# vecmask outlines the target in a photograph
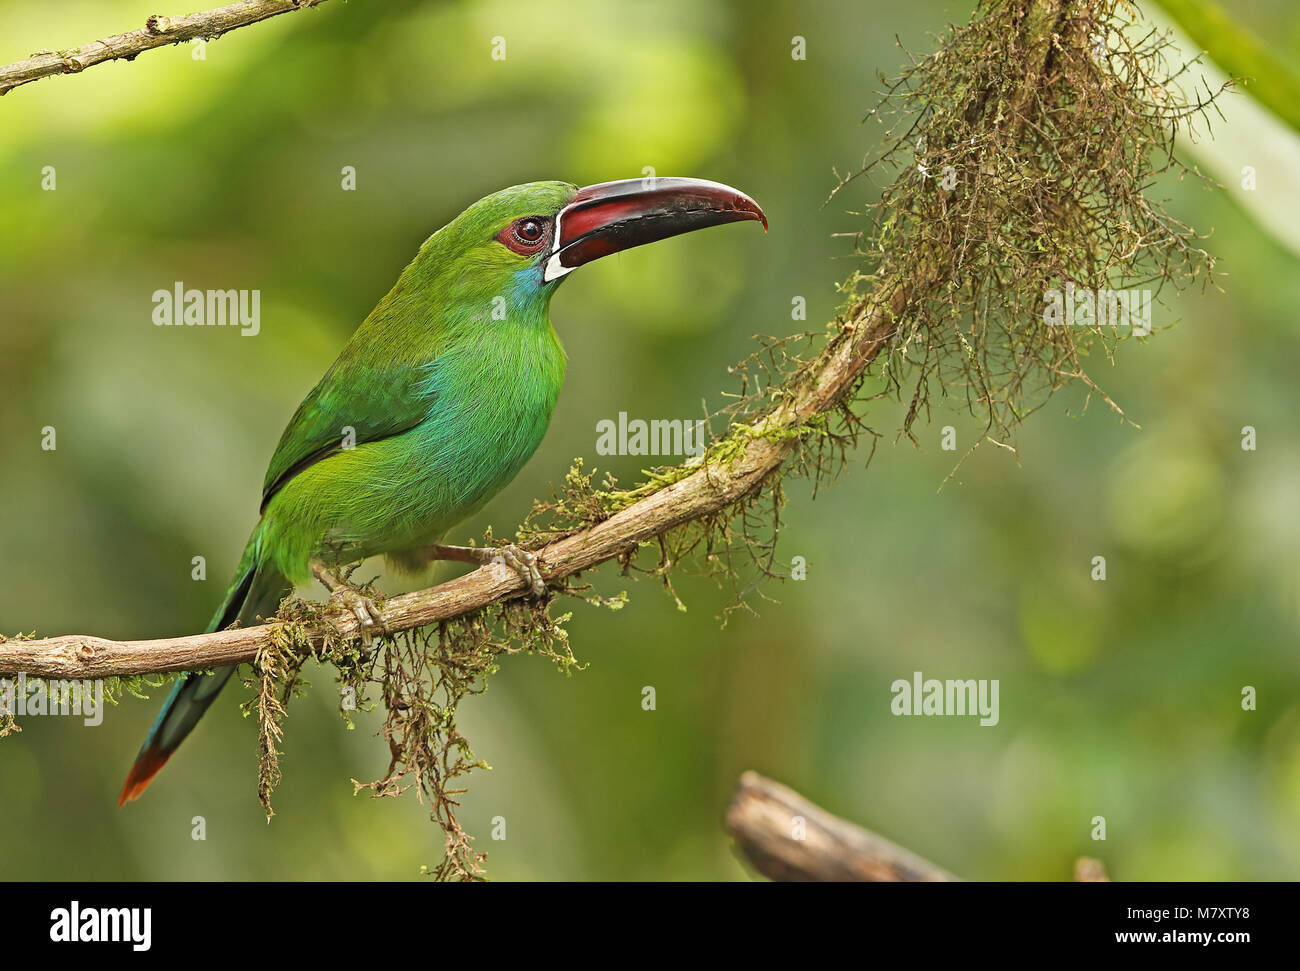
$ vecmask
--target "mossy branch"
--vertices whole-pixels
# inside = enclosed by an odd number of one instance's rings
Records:
[[[1170,64],[1170,42],[1153,31],[1133,33],[1137,12],[1124,0],[984,0],[968,25],[951,28],[936,51],[889,81],[874,120],[890,119],[879,154],[841,182],[837,193],[884,161],[896,171],[854,236],[864,264],[843,286],[847,303],[814,356],[804,359],[790,349],[813,334],[770,340],[740,366],[741,392],[726,413],[728,424],[699,461],[655,469],[633,489],[595,488],[579,462],[552,503],[537,503],[515,538],[534,553],[551,589],[615,607],[623,601],[593,598],[572,578],[609,560],[657,576],[674,598],[671,574],[686,559],[734,576],[733,556],[747,554],[763,575],[773,575],[785,475],[803,476],[817,485],[842,468],[869,430],[860,416],[869,402],[888,394],[908,403],[900,434],[929,409],[930,392],[960,397],[985,424],[983,440],[1008,447],[1016,425],[1057,389],[1073,381],[1112,404],[1084,369],[1094,346],[1109,355],[1120,338],[1114,322],[1071,320],[1052,327],[1043,314],[1044,294],[1063,284],[1092,290],[1174,286],[1207,279],[1212,260],[1148,192],[1162,172],[1183,173],[1174,153],[1176,136],[1207,116],[1217,91],[1185,98],[1179,82],[1191,65]],[[455,726],[457,704],[482,688],[500,656],[522,650],[548,656],[564,671],[575,665],[561,618],[527,596],[523,580],[508,566],[492,565],[431,588],[387,599],[380,611],[389,635],[378,650],[362,650],[354,616],[290,598],[265,626],[149,641],[116,641],[85,635],[0,641],[0,673],[74,680],[198,670],[249,662],[261,743],[260,795],[269,814],[285,705],[301,687],[300,668],[311,658],[334,666],[341,689],[359,698],[376,685],[388,714],[382,730],[392,756],[384,778],[357,786],[386,797],[414,787],[445,832],[446,859],[436,873],[475,879],[484,860],[456,820],[454,779],[481,764]],[[646,548],[658,553],[653,568],[638,567],[636,557]]]
[[[733,538],[729,523],[738,517],[752,554],[748,515],[754,499],[768,490],[779,512],[781,472],[788,461],[817,482],[856,445],[865,427],[854,409],[868,364],[880,357],[877,394],[911,392],[904,432],[927,407],[930,392],[965,394],[970,411],[985,418],[987,441],[1006,445],[1015,425],[1057,387],[1073,380],[1098,393],[1081,360],[1094,342],[1109,354],[1117,338],[1115,326],[1046,326],[1041,315],[1044,290],[1071,280],[1091,288],[1144,284],[1184,286],[1212,263],[1187,228],[1145,195],[1156,175],[1178,167],[1174,137],[1213,101],[1184,99],[1177,84],[1190,65],[1168,65],[1169,42],[1152,31],[1135,39],[1128,31],[1137,14],[1122,0],[987,0],[967,26],[954,28],[939,49],[887,84],[883,105],[901,119],[886,131],[885,149],[840,187],[892,159],[900,170],[857,239],[867,265],[843,285],[850,302],[818,355],[806,361],[784,355],[758,395],[745,394],[732,410],[733,423],[696,464],[659,469],[632,491],[592,492],[588,478],[570,476],[568,498],[548,507],[554,523],[545,529],[525,525],[520,541],[539,555],[546,580],[553,586],[611,559],[628,564],[642,546],[659,546],[661,576],[700,540],[671,543],[688,523],[702,526],[709,556]],[[63,679],[203,669],[253,661],[290,620],[267,625],[151,641],[116,641],[82,634],[0,643],[0,671]],[[494,565],[425,590],[392,598],[383,606],[383,620],[391,632],[407,631],[464,616],[525,593],[522,580],[505,565]],[[316,623],[295,620],[291,640],[306,648],[359,634],[354,617],[336,612]],[[946,185],[932,176],[946,168],[952,177]]]
[[[318,5],[326,0],[242,0],[238,3],[178,17],[151,15],[143,28],[115,35],[65,50],[41,50],[22,60],[0,67],[0,96],[17,87],[50,76],[80,72],[89,67],[112,60],[131,60],[146,51],[199,38],[213,40],[232,30],[253,24],[284,13]]]
[[[758,420],[737,427],[707,452],[702,463],[679,479],[666,484],[592,526],[536,548],[546,580],[552,585],[607,561],[627,557],[643,545],[688,522],[719,513],[754,493],[800,444],[800,426],[836,407],[893,332],[891,305],[901,305],[904,291],[897,291],[887,305],[881,297],[868,301],[815,361],[802,368],[789,382],[790,396]],[[316,646],[335,638],[351,639],[359,635],[356,618],[339,610],[316,623],[280,620],[266,625],[155,640],[119,641],[79,634],[27,640],[0,640],[0,675],[21,673],[55,679],[80,679],[206,669],[253,661],[286,624],[298,624],[297,639]],[[382,621],[394,634],[446,621],[526,593],[524,582],[513,569],[496,563],[431,588],[394,597],[382,603]]]

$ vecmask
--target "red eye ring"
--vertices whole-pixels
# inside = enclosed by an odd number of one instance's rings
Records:
[[[512,227],[513,233],[517,241],[524,246],[531,247],[541,242],[545,234],[545,228],[541,220],[537,218],[531,217],[516,221]]]
[[[497,234],[497,240],[513,252],[526,256],[534,255],[543,249],[549,242],[551,235],[551,220],[544,216],[531,216],[518,219],[508,225]]]

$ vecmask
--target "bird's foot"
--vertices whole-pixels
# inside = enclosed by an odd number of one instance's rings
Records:
[[[359,633],[363,644],[369,645],[375,635],[383,636],[387,631],[379,608],[374,600],[348,586],[331,592],[330,600],[341,605],[356,617],[360,626]]]
[[[536,554],[511,544],[504,544],[497,547],[471,547],[436,545],[429,548],[431,559],[454,560],[473,563],[481,566],[500,563],[511,567],[525,583],[533,596],[542,597],[546,592],[546,584],[539,567],[540,561]]]
[[[330,601],[343,607],[355,616],[359,625],[359,632],[363,644],[369,645],[376,632],[381,636],[387,632],[380,609],[375,601],[319,563],[312,563],[312,572],[330,593]]]
[[[511,544],[507,544],[500,547],[488,547],[483,550],[492,554],[488,562],[503,563],[513,569],[529,587],[532,594],[538,598],[546,594],[546,585],[538,566],[538,559],[535,554]]]

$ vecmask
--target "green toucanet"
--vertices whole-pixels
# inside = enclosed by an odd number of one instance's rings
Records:
[[[523,575],[536,595],[546,590],[535,557],[510,545],[497,549],[438,545],[448,529],[477,510],[514,477],[538,446],[548,425],[565,372],[565,354],[547,315],[554,290],[571,270],[600,257],[693,230],[739,220],[767,220],[755,201],[728,186],[695,179],[652,178],[603,183],[581,189],[562,182],[538,182],[504,189],[478,201],[429,238],[296,411],[280,440],[265,476],[260,516],[223,602],[207,627],[209,632],[271,616],[284,596],[314,575],[353,609],[364,629],[377,623],[373,605],[337,577],[337,566],[384,553],[396,567],[414,569],[435,559],[508,563]],[[145,741],[120,795],[119,805],[138,797],[208,708],[234,669],[225,667],[210,674],[189,674],[176,684]]]

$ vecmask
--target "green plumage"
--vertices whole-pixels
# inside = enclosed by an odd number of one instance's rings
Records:
[[[265,475],[262,516],[249,541],[226,599],[209,624],[209,632],[269,615],[294,586],[310,580],[311,561],[351,562],[382,553],[402,569],[416,569],[426,560],[420,549],[438,541],[448,529],[476,511],[517,474],[543,439],[563,381],[566,357],[547,313],[557,281],[546,283],[538,259],[516,253],[497,241],[497,235],[519,217],[556,214],[578,190],[562,182],[543,182],[509,188],[484,198],[428,239],[393,287],[358,328],[326,374],[302,402],[284,432]],[[121,799],[135,798],[210,706],[233,669],[222,669],[211,675],[189,675],[176,686],[145,741]]]
[[[327,567],[382,554],[401,569],[414,569],[438,555],[481,562],[485,551],[435,547],[449,528],[475,512],[519,472],[545,435],[565,375],[565,355],[547,314],[553,292],[572,269],[611,253],[712,225],[765,218],[755,201],[727,186],[693,179],[653,178],[577,187],[556,181],[515,186],[485,197],[429,238],[294,413],[268,466],[260,517],[209,632],[271,616],[281,599],[314,573],[336,588]],[[149,734],[123,789],[120,803],[137,797],[201,717],[231,674],[226,668],[211,675],[189,675],[176,686]],[[546,586],[531,555],[511,550],[505,560],[525,574],[531,593],[542,594]],[[363,624],[374,620],[357,607]]]
[[[480,201],[431,238],[352,337],[324,378],[299,406],[272,458],[265,482],[262,567],[272,566],[296,584],[308,580],[310,559],[322,556],[350,561],[383,553],[407,564],[406,552],[437,541],[451,526],[470,515],[514,477],[542,440],[564,378],[565,355],[547,315],[554,284],[543,285],[539,269],[495,241],[496,233],[519,215],[556,212],[577,190],[563,183],[539,183],[505,190]],[[342,447],[350,428],[356,447]]]

